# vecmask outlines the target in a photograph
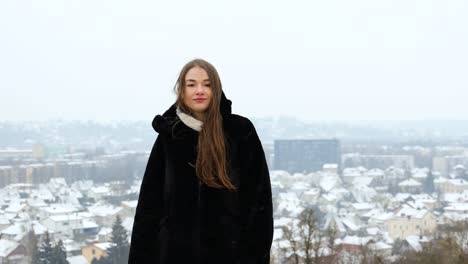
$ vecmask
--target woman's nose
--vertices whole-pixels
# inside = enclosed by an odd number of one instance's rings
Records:
[[[202,93],[204,90],[202,85],[198,85],[196,91],[196,93]]]

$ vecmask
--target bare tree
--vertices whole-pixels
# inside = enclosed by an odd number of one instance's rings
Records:
[[[360,249],[361,257],[361,263],[364,264],[381,264],[385,263],[382,256],[379,255],[373,247],[374,242],[375,241],[371,240],[365,244],[361,245],[361,251]]]
[[[284,252],[292,252],[292,255],[294,255],[295,264],[299,264],[298,254],[297,253],[299,249],[299,241],[296,240],[297,236],[296,237],[297,230],[296,226],[295,228],[293,224],[294,223],[289,222],[289,223],[282,227],[283,237],[285,239],[289,242],[289,247],[287,248],[279,248]]]
[[[444,244],[453,252],[451,253],[456,255],[459,262],[464,263],[468,262],[467,254],[468,242],[468,220],[458,221],[450,225],[444,225],[439,227],[437,233],[439,241],[444,241]]]
[[[294,226],[291,222],[282,228],[283,232],[283,238],[289,242],[289,248],[282,249],[283,252],[291,252],[294,257],[295,264],[299,264],[299,251],[304,253],[304,264],[320,263],[320,252],[323,235],[318,228],[318,220],[313,208],[306,208],[299,214],[298,219],[299,220],[297,226]]]
[[[299,215],[299,223],[300,235],[303,248],[305,255],[305,264],[318,263],[319,261],[319,253],[322,236],[320,232],[317,227],[317,218],[315,217],[313,209],[309,208],[305,208]]]

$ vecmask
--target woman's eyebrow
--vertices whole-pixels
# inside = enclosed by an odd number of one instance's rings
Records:
[[[186,82],[191,82],[189,81],[196,82],[196,80],[192,79],[187,79]],[[211,80],[207,79],[206,79],[202,81],[207,82],[208,80],[208,82]]]

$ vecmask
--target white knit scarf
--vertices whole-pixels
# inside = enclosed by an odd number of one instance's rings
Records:
[[[203,122],[183,112],[182,111],[178,106],[176,109],[176,113],[182,122],[189,127],[197,131],[201,131],[203,123]]]

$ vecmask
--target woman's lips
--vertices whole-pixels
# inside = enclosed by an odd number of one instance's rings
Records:
[[[195,101],[201,103],[199,102],[203,102],[207,99],[195,99]]]

